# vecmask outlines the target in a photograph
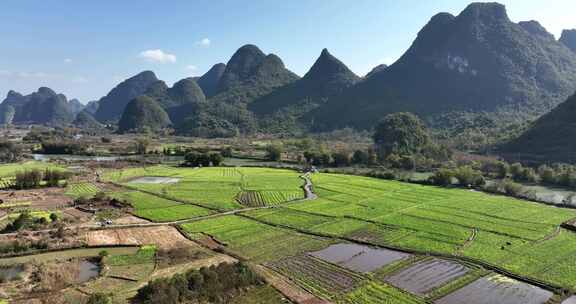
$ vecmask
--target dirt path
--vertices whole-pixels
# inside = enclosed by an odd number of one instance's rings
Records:
[[[560,234],[561,230],[561,226],[557,226],[554,231],[550,234],[539,240],[534,241],[534,244],[538,244],[552,239],[556,237]]]
[[[462,255],[464,250],[470,246],[473,243],[477,236],[479,230],[477,229],[479,228],[473,228],[470,236],[463,244],[459,245],[456,251],[457,256],[458,255]]]

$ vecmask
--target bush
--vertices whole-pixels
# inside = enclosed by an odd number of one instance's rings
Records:
[[[283,146],[278,144],[274,144],[272,145],[268,145],[266,148],[266,158],[271,161],[281,161],[284,150]]]
[[[342,167],[349,166],[351,162],[350,155],[346,152],[340,151],[342,152],[337,152],[332,154],[332,157],[334,166],[338,167]]]
[[[90,297],[88,299],[87,304],[111,304],[112,302],[110,296],[102,293],[97,293],[90,295]]]
[[[455,174],[452,170],[444,168],[442,168],[435,172],[434,175],[429,178],[430,183],[440,186],[448,186],[452,184]]]

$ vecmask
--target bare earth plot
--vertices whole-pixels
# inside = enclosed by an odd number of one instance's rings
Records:
[[[144,227],[120,229],[111,229],[91,231],[87,232],[86,239],[89,246],[131,245],[148,245],[153,244],[162,249],[178,248],[179,247],[195,245],[196,244],[185,238],[176,228],[169,226],[155,226],[153,227]]]
[[[524,283],[498,275],[492,275],[480,279],[435,302],[437,304],[459,304],[463,303],[472,304],[516,304],[520,303],[525,304],[540,304],[544,303],[553,296],[553,293],[544,289]]]
[[[318,258],[341,266],[351,270],[364,273],[373,271],[386,265],[405,258],[409,258],[410,254],[384,249],[370,248],[370,247],[354,244],[334,244],[322,250],[310,253],[310,255]]]
[[[469,270],[465,266],[451,261],[436,259],[431,259],[429,260],[421,261],[386,278],[385,281],[397,287],[408,291],[417,295],[423,296],[432,290],[466,274]]]

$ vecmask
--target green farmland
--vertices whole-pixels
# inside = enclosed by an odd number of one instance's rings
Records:
[[[296,171],[261,168],[204,168],[198,169],[156,166],[106,173],[105,178],[127,189],[114,195],[131,203],[136,215],[157,222],[163,222],[190,219],[179,227],[191,239],[203,239],[208,236],[230,254],[273,269],[290,278],[294,283],[321,298],[338,303],[427,303],[470,283],[492,270],[513,273],[516,277],[540,282],[552,290],[576,290],[576,269],[574,265],[576,234],[560,227],[562,223],[576,217],[576,211],[463,189],[450,189],[347,175],[316,173],[310,178],[317,198],[304,201],[303,180]],[[384,282],[387,275],[408,267],[426,255],[438,256],[474,266],[471,274],[441,286],[425,297],[413,295]],[[307,253],[345,242],[357,242],[413,253],[413,258],[395,263],[367,275],[308,258]],[[141,177],[169,177],[176,180],[171,183],[135,183]]]
[[[243,191],[257,192],[262,197],[264,205],[274,205],[304,197],[304,193],[301,187],[303,182],[298,173],[288,170],[283,170],[256,168],[203,168],[199,169],[187,168],[175,168],[164,166],[156,166],[145,168],[137,168],[120,171],[116,170],[105,174],[105,179],[136,189],[155,193],[179,201],[197,204],[211,209],[222,210],[230,210],[244,208],[236,198]],[[147,176],[154,177],[169,177],[179,179],[177,183],[169,184],[148,184],[130,183],[134,178]]]

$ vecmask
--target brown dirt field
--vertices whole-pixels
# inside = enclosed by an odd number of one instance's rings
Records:
[[[86,235],[87,244],[90,246],[123,245],[141,245],[152,244],[156,245],[161,249],[167,249],[188,246],[198,246],[197,244],[187,239],[176,229],[170,226],[156,226],[152,227],[143,227],[120,229],[111,229],[88,231]]]
[[[255,265],[254,267],[257,273],[261,275],[269,284],[279,291],[285,296],[292,301],[298,304],[330,304],[332,303],[318,298],[312,294],[297,286],[290,282],[288,279],[274,271],[264,266],[260,265]]]
[[[114,224],[120,225],[131,224],[135,224],[150,223],[150,221],[131,215],[127,215],[116,219],[114,219]]]
[[[53,187],[49,188],[26,190],[20,190],[1,192],[0,197],[1,200],[8,204],[23,202],[31,202],[30,208],[41,209],[58,209],[67,206],[72,203],[72,199],[64,194],[65,190],[64,188]]]
[[[209,236],[205,236],[207,237],[196,240],[196,242],[207,248],[211,249],[212,250],[222,247],[223,246],[219,243],[213,238]]]
[[[209,267],[214,265],[218,265],[222,263],[234,263],[238,261],[234,258],[223,254],[217,254],[214,256],[197,260],[191,262],[170,267],[155,271],[151,276],[150,279],[155,279],[163,277],[167,277],[172,276],[179,273],[184,273],[190,270],[195,269],[199,269],[203,267]]]

